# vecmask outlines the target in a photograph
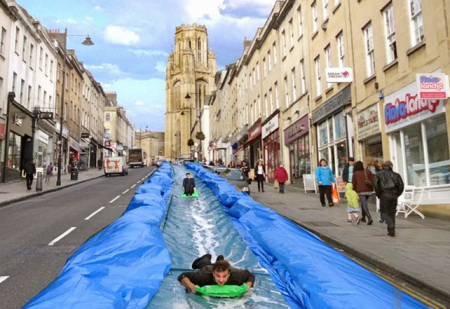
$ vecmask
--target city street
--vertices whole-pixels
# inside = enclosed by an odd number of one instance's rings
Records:
[[[149,175],[155,168],[146,168],[129,169],[129,176],[122,176],[102,177],[102,172],[94,170],[79,173],[79,181],[69,181],[69,175],[64,175],[62,190],[57,190],[53,184],[47,185],[47,190],[55,190],[46,194],[36,196],[36,191],[26,191],[24,182],[0,186],[1,196],[0,203],[5,202],[4,197],[13,192],[17,195],[21,194],[25,199],[0,208],[0,270],[0,290],[1,308],[20,308],[41,290],[58,275],[66,261],[78,247],[88,239],[120,216],[128,205],[137,188]],[[93,180],[87,181],[80,180],[86,177]],[[54,176],[51,182],[56,182]],[[18,195],[14,199],[21,199]]]

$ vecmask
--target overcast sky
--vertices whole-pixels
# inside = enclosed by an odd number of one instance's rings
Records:
[[[68,49],[75,49],[78,59],[83,62],[93,75],[95,79],[101,83],[105,91],[117,91],[119,104],[126,109],[128,118],[134,123],[137,129],[142,128],[157,131],[164,131],[165,92],[165,73],[167,58],[174,44],[175,29],[178,25],[195,23],[208,27],[209,46],[216,53],[219,69],[224,68],[226,64],[233,63],[242,55],[244,38],[253,39],[258,27],[262,27],[276,0],[98,0],[15,0],[18,4],[25,8],[32,17],[37,19],[48,29],[59,29],[62,33],[66,27],[69,35],[90,35],[95,45],[89,47],[82,45],[83,37],[73,36],[68,38]]]

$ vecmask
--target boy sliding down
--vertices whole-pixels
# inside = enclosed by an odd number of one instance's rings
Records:
[[[360,213],[359,196],[353,189],[353,185],[350,182],[346,184],[346,188],[345,197],[347,200],[347,209],[348,217],[347,222],[352,223],[352,214],[355,216],[356,220],[356,224],[359,224],[361,220]]]
[[[191,196],[194,192],[195,188],[196,190],[195,180],[192,178],[190,173],[186,173],[186,177],[188,177],[183,180],[183,191],[186,196]]]

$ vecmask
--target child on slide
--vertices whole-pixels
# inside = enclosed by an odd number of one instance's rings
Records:
[[[190,173],[186,173],[186,177],[183,181],[183,191],[186,196],[192,196],[193,193],[196,188],[195,181],[192,177],[191,179],[191,175]]]

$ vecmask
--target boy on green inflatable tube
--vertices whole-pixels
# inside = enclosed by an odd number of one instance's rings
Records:
[[[216,285],[220,286],[229,285],[234,285],[239,286],[246,284],[248,288],[247,291],[248,293],[254,284],[255,278],[254,274],[247,270],[232,267],[228,261],[226,261],[222,255],[218,256],[214,264],[211,263],[211,254],[206,254],[195,260],[192,265],[192,268],[198,270],[193,272],[184,272],[178,277],[178,281],[185,287],[193,293],[197,293],[196,286],[201,286]]]

